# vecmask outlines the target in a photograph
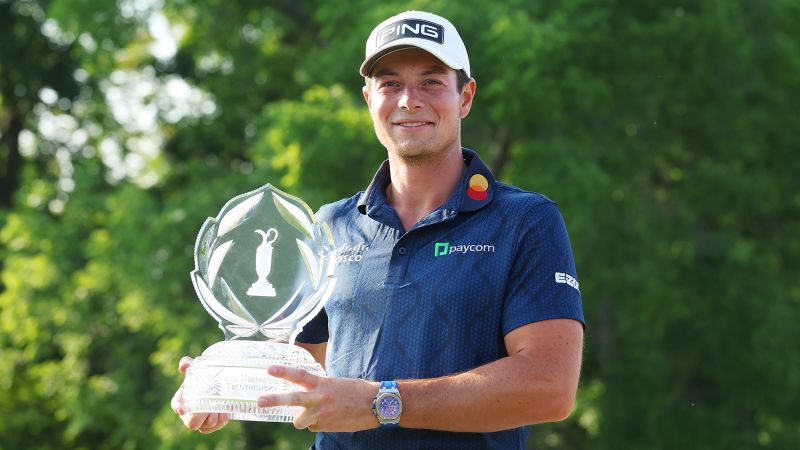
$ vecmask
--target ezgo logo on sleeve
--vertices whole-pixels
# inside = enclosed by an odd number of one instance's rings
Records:
[[[495,250],[495,246],[486,244],[458,244],[452,245],[448,242],[436,242],[434,246],[434,257],[449,255],[454,253],[459,254],[464,254],[473,252],[486,253],[493,253]]]
[[[579,284],[577,280],[569,274],[560,272],[555,272],[555,282],[561,284],[565,284],[571,287],[580,292],[579,288]]]

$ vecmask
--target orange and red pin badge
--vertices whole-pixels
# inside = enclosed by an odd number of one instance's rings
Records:
[[[467,195],[472,199],[477,201],[481,201],[486,199],[488,195],[488,181],[486,177],[480,174],[475,174],[470,178],[469,182],[469,186],[467,191]]]

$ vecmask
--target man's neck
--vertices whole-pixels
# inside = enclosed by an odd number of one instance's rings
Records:
[[[409,163],[402,160],[391,153],[389,155],[391,181],[386,188],[386,195],[388,203],[395,209],[403,225],[404,229],[408,230],[421,219],[446,202],[461,178],[464,168],[463,158],[460,146],[448,152],[441,158],[421,163]]]

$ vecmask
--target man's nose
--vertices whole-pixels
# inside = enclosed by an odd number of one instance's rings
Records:
[[[419,94],[414,86],[406,86],[400,96],[398,104],[401,109],[406,110],[411,110],[423,108],[424,104]]]

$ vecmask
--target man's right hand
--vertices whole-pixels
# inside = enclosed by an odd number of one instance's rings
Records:
[[[183,383],[173,397],[171,403],[172,408],[180,417],[187,428],[198,431],[204,434],[212,433],[224,427],[228,423],[230,418],[228,414],[222,413],[204,413],[190,414],[186,412],[183,402]],[[192,363],[192,358],[185,356],[180,360],[178,369],[180,373],[185,375],[186,371]]]

